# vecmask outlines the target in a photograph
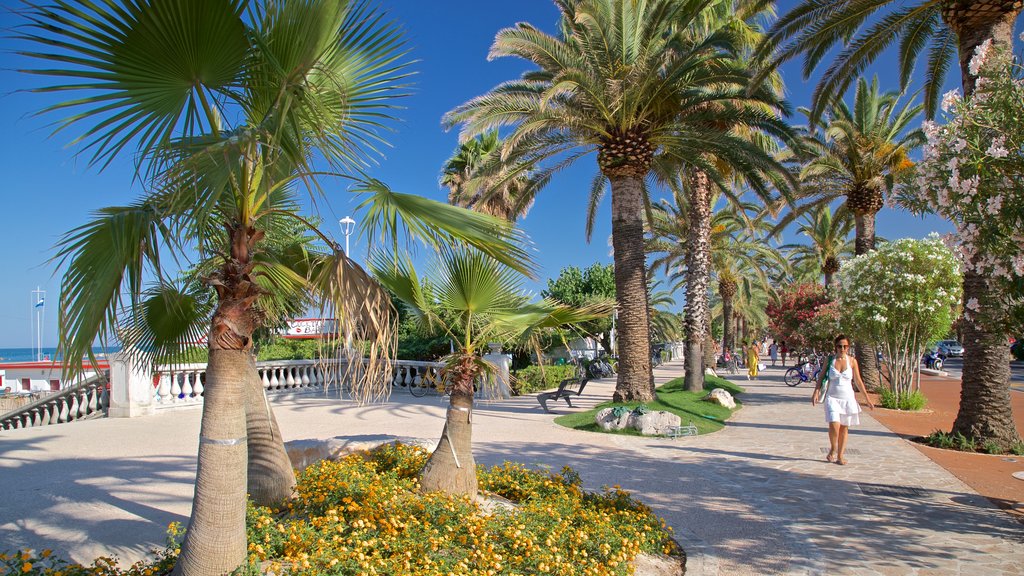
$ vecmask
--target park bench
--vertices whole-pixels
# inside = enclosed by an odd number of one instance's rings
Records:
[[[570,396],[580,396],[587,383],[587,378],[576,378],[570,378],[562,380],[555,392],[547,392],[539,394],[537,398],[541,406],[545,411],[551,413],[547,405],[547,401],[564,399],[569,406],[572,407]]]

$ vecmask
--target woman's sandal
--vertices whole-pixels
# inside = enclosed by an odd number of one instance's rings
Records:
[[[840,465],[846,465],[847,461],[842,457],[840,456],[836,458],[835,462]]]
[[[826,461],[831,463],[835,463],[837,461],[837,457],[835,453],[831,451],[830,451],[826,457]]]

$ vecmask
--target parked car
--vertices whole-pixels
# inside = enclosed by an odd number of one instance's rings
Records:
[[[940,355],[948,357],[962,357],[964,352],[963,346],[957,340],[944,340],[939,342],[936,347],[936,351]]]

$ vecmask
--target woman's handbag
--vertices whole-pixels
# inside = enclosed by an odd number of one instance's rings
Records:
[[[819,398],[823,400],[827,393],[829,385],[829,376],[834,357],[830,355],[825,368],[824,375],[819,388],[820,393]]]

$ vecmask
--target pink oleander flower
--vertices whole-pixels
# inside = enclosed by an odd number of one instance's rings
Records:
[[[992,39],[988,39],[984,42],[976,47],[974,55],[970,61],[968,69],[970,74],[974,76],[978,75],[988,56],[992,46]]]
[[[1005,141],[1005,137],[999,136],[994,138],[992,143],[986,152],[990,156],[998,159],[1007,157],[1009,154],[1008,150],[1004,147]]]
[[[944,93],[941,104],[941,108],[943,112],[948,112],[950,108],[956,105],[960,101],[961,97],[959,89],[954,89]]]

